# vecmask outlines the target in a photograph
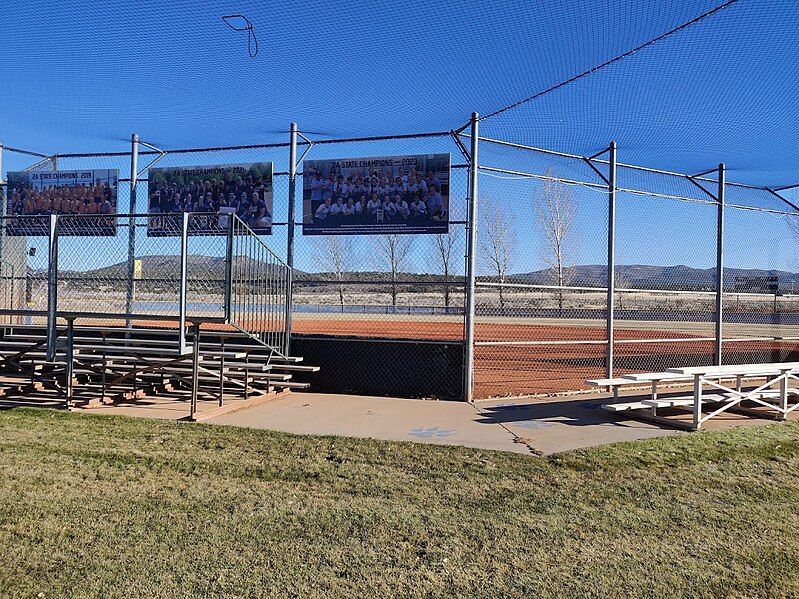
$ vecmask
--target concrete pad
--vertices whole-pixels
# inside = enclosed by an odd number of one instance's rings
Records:
[[[526,445],[515,442],[514,436],[501,426],[486,426],[480,422],[481,416],[474,406],[461,402],[419,400],[310,393],[295,393],[290,396],[240,412],[213,419],[208,423],[252,427],[300,434],[333,435],[462,446],[523,453],[531,453]]]
[[[420,400],[297,392],[248,409],[210,419],[207,423],[273,430],[297,434],[332,435],[462,446],[519,453],[550,454],[575,449],[655,437],[691,434],[632,419],[626,413],[612,414],[599,407],[609,399],[607,394],[574,395],[544,399],[521,398],[483,401],[471,405],[461,402]],[[176,419],[188,415],[188,398],[149,398],[121,406],[110,406],[86,410],[95,413]],[[705,429],[714,429],[773,422],[766,414],[761,418],[725,413],[707,423]],[[676,411],[668,417],[678,420],[690,420],[690,414]],[[215,402],[201,402],[201,410],[214,408]]]
[[[483,423],[503,426],[516,436],[523,439],[542,454],[550,454],[569,450],[606,444],[679,434],[684,434],[679,431],[661,428],[651,424],[608,413],[600,408],[601,404],[607,400],[606,396],[593,395],[589,396],[537,399],[493,400],[475,404],[481,413]]]

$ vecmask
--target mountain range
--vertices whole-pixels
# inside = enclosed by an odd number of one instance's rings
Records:
[[[617,278],[617,287],[712,290],[715,285],[715,268],[699,269],[683,265],[666,266],[638,264],[616,266]],[[786,291],[792,290],[799,282],[799,273],[782,270],[750,269],[729,267],[724,269],[725,287],[732,287],[736,277],[777,277],[779,288]],[[180,275],[180,256],[170,255],[141,256],[143,279],[173,278]],[[192,278],[197,278],[197,272],[207,279],[224,279],[225,261],[223,257],[188,255],[187,268]],[[568,284],[574,286],[601,287],[605,285],[607,268],[603,265],[577,265],[569,269]],[[86,271],[61,271],[61,275],[78,278],[123,279],[127,268],[125,261],[116,264]],[[517,283],[536,285],[553,284],[552,270],[537,270],[528,272],[508,274],[507,280]],[[342,274],[343,278],[350,281],[376,282],[390,280],[390,273],[370,271],[352,271]],[[335,281],[337,277],[333,272],[308,272],[296,270],[294,280],[316,282]],[[402,272],[397,275],[397,281],[441,281],[443,277],[439,274]],[[257,267],[268,268],[249,258],[238,258],[236,263],[239,268],[257,272]],[[483,275],[477,279],[487,281],[497,281],[497,276]],[[462,280],[462,276],[452,275],[451,280],[455,281]]]

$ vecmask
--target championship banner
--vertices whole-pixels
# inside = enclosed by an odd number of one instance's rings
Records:
[[[6,220],[6,235],[48,236],[49,232],[49,214],[57,214],[66,216],[75,215],[79,217],[59,219],[58,232],[59,236],[114,236],[116,232],[117,192],[119,173],[118,169],[39,172],[9,172],[7,182],[7,214],[18,217]]]
[[[273,180],[273,166],[271,162],[205,166],[150,168],[148,176],[148,220],[147,235],[156,237],[181,236],[183,212],[193,213],[189,220],[189,235],[226,235],[230,214],[236,214],[257,234],[270,235],[272,226]]]
[[[327,234],[448,233],[449,222],[450,154],[430,154],[346,159],[306,160],[303,164],[303,234]]]

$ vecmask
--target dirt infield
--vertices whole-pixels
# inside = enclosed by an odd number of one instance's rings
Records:
[[[595,326],[481,322],[476,324],[475,337],[477,342],[560,342],[552,345],[478,345],[475,351],[475,397],[482,398],[527,394],[548,394],[587,389],[585,379],[605,376],[605,328]],[[664,322],[661,329],[628,328],[616,330],[615,369],[618,373],[652,371],[672,367],[711,364],[714,356],[714,341],[693,339],[708,337],[705,330],[692,334],[674,329]],[[296,319],[293,324],[293,331],[304,334],[463,342],[463,324],[458,322],[439,322],[412,320],[344,319]],[[737,363],[785,360],[799,349],[799,341],[728,341],[722,346],[726,363]]]
[[[573,321],[569,325],[552,319],[536,323],[525,323],[523,319],[486,319],[475,325],[475,397],[483,398],[533,394],[551,394],[588,389],[585,379],[604,377],[606,368],[605,328],[596,321]],[[648,322],[626,322],[615,330],[615,374],[662,370],[669,367],[709,365],[714,359],[714,341],[708,339],[707,323],[697,323],[692,332],[690,323]],[[460,318],[398,317],[348,315],[338,318],[295,316],[293,331],[297,334],[380,339],[411,340],[464,343],[464,326]],[[772,339],[765,341],[750,340],[723,342],[724,364],[799,360],[799,341]],[[748,336],[797,335],[791,327],[748,325],[730,325],[731,333],[743,338]],[[153,320],[135,322],[140,326],[175,328],[176,322]],[[235,331],[230,325],[206,323],[201,328],[210,331]],[[105,326],[122,326],[124,322],[102,321]]]

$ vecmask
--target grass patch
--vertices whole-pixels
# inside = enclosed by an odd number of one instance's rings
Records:
[[[656,439],[560,454],[546,459],[463,448],[326,437],[297,436],[255,430],[23,409],[0,412],[0,596],[263,596],[467,596],[471,597],[624,596],[796,596],[799,592],[799,515],[799,424],[780,424]]]

